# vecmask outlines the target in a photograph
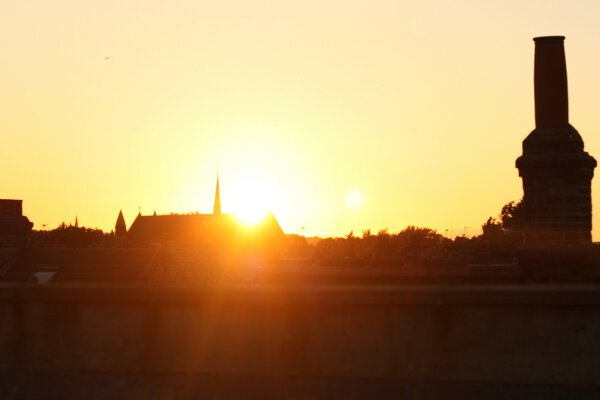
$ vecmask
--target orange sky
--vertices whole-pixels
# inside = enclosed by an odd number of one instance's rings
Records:
[[[367,228],[398,230],[410,224],[434,228],[441,232],[472,233],[491,215],[497,215],[502,205],[523,195],[514,161],[521,153],[521,141],[534,127],[533,90],[533,36],[565,34],[569,83],[571,123],[581,132],[590,153],[600,159],[600,114],[597,106],[600,96],[600,3],[589,1],[408,2],[376,0],[359,2],[345,1],[133,1],[115,1],[25,1],[0,3],[0,130],[3,136],[0,163],[4,176],[0,197],[24,199],[24,210],[38,229],[73,220],[77,213],[81,224],[111,230],[121,207],[129,225],[141,206],[143,212],[211,212],[216,170],[220,170],[223,212],[237,212],[251,204],[272,209],[286,232],[342,234]],[[594,240],[600,239],[600,214],[594,213]],[[600,199],[600,185],[593,183],[594,211]]]

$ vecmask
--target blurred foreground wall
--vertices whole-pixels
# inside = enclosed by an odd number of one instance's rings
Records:
[[[600,398],[600,290],[595,286],[434,286],[283,288],[258,286],[238,287],[186,287],[46,286],[0,286],[0,398],[134,398],[157,399],[184,398],[257,398],[298,399],[340,398],[524,398],[547,396],[554,398]]]

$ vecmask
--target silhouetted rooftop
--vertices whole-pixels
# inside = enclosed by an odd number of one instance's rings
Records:
[[[110,283],[123,284],[136,282],[157,250],[155,247],[141,248],[73,248],[29,247],[24,249],[11,260],[8,267],[0,278],[0,282],[39,282],[39,275],[44,276],[49,279],[42,283]]]
[[[264,220],[254,226],[244,226],[234,214],[172,214],[170,215],[155,215],[147,216],[139,215],[133,223],[128,232],[128,240],[133,243],[180,242],[191,242],[220,247],[232,244],[239,240],[252,239],[267,240],[276,240],[283,237],[283,231],[272,214],[268,214]]]

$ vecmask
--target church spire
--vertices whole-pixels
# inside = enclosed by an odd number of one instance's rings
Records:
[[[220,215],[221,213],[220,191],[219,184],[219,174],[217,173],[215,196],[214,202],[213,213],[215,215]]]

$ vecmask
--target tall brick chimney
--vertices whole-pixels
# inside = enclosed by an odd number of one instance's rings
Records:
[[[523,180],[524,198],[524,207],[526,215],[524,238],[526,244],[591,243],[591,182],[597,161],[585,151],[583,141],[576,129],[570,125],[568,115],[568,97],[566,67],[563,36],[534,37],[535,47],[535,63],[534,72],[536,128],[523,140],[523,155],[516,160],[516,165]]]

